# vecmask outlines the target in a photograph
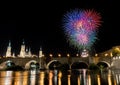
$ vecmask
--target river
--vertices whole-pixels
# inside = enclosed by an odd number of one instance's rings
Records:
[[[76,70],[62,71],[62,72],[58,70],[43,70],[45,71],[37,70],[21,71],[0,71],[0,85],[120,85],[120,72],[119,70],[115,71],[102,72],[98,74],[99,73],[91,72],[90,72],[85,69],[81,69],[83,70]]]

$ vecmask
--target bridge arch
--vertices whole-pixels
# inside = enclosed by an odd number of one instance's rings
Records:
[[[70,67],[72,68],[70,69],[87,69],[88,68],[88,64],[86,62],[82,61],[77,61],[79,62],[73,62]]]
[[[25,65],[25,69],[29,69],[31,64],[34,64],[39,63],[35,60],[32,60],[28,61]]]
[[[46,69],[53,69],[54,67],[55,64],[55,67],[57,67],[61,65],[62,65],[60,61],[56,60],[53,60],[51,61],[47,64]],[[51,68],[51,66],[52,66],[52,67]]]
[[[5,61],[0,64],[0,69],[5,69],[3,68],[9,67],[13,65],[15,65],[15,63],[13,61],[9,60]]]
[[[105,67],[110,67],[110,64],[108,62],[104,61],[101,61],[97,63],[98,66],[103,65]]]

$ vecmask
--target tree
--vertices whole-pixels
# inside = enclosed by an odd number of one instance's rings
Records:
[[[112,54],[113,56],[117,56],[120,55],[120,49],[117,47],[112,50]]]

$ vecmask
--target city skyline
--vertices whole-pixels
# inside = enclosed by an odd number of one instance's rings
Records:
[[[115,2],[116,1],[109,0],[111,1],[68,1],[70,2],[60,1],[56,2],[52,3],[52,2],[47,5],[47,7],[42,6],[41,7],[42,3],[39,5],[37,4],[36,6],[33,2],[34,5],[33,6],[27,5],[23,5],[23,7],[22,8],[18,8],[17,12],[20,14],[16,15],[18,14],[15,15],[15,9],[12,10],[12,11],[8,9],[2,20],[0,20],[0,54],[2,54],[7,51],[6,50],[9,40],[11,40],[13,50],[17,50],[19,51],[23,39],[25,40],[25,44],[30,47],[31,47],[31,51],[34,53],[38,52],[41,45],[45,53],[49,53],[54,52],[52,53],[59,52],[57,53],[61,52],[65,53],[70,52],[76,52],[76,49],[72,47],[68,44],[66,40],[66,36],[64,34],[62,24],[62,19],[65,13],[70,10],[73,9],[77,8],[80,9],[94,9],[98,12],[99,12],[102,18],[102,22],[100,27],[99,28],[97,36],[98,39],[93,47],[93,49],[97,52],[102,52],[110,49],[114,46],[120,45],[119,35],[120,37],[119,29],[119,25],[117,21],[119,21],[119,17],[117,5]],[[9,15],[11,16],[6,16],[8,15],[7,12],[12,14]],[[46,3],[44,2],[43,2],[44,4]]]

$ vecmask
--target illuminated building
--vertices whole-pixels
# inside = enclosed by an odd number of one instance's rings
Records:
[[[85,48],[81,53],[81,57],[88,57],[89,55],[87,50]]]
[[[9,45],[8,45],[6,53],[6,57],[11,57],[11,42],[9,40]]]

